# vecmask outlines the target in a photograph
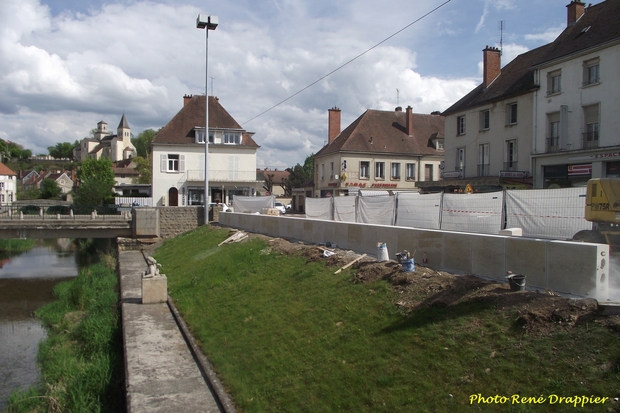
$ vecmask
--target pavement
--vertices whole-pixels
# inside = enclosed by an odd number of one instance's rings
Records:
[[[119,251],[119,268],[121,280],[121,294],[126,376],[127,413],[186,412],[198,412],[219,413],[223,411],[196,361],[188,344],[167,303],[141,304],[141,286],[142,274],[148,267],[141,251]]]

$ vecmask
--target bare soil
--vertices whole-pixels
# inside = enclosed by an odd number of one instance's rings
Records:
[[[469,301],[492,303],[498,311],[509,312],[517,317],[517,324],[529,335],[543,336],[555,333],[563,329],[570,330],[581,323],[587,322],[600,324],[620,333],[620,315],[604,316],[597,300],[589,298],[583,299],[567,298],[549,290],[534,290],[512,291],[509,284],[481,278],[471,274],[455,274],[441,271],[416,263],[414,272],[403,272],[398,261],[377,262],[376,257],[366,256],[344,270],[351,272],[353,283],[369,283],[379,280],[387,280],[397,294],[394,304],[404,311],[409,312],[428,307],[449,307]],[[272,249],[283,254],[302,255],[309,262],[321,261],[338,270],[362,255],[351,251],[269,237],[263,235],[248,233],[250,238],[263,238]]]

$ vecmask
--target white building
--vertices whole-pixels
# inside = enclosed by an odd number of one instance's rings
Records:
[[[16,199],[15,195],[16,189],[16,173],[8,167],[2,163],[0,163],[0,205],[11,205]]]
[[[153,190],[153,204],[161,206],[204,205],[204,177],[205,151],[204,143],[205,105],[205,96],[184,96],[184,106],[152,140],[153,170],[152,182]],[[230,203],[234,195],[253,196],[262,188],[262,182],[256,180],[256,153],[259,147],[252,138],[253,133],[244,130],[221,105],[216,97],[209,96],[209,150],[208,175],[209,187],[208,202],[220,201]]]
[[[131,142],[131,131],[124,113],[117,128],[117,134],[113,135],[107,128],[107,123],[103,121],[98,122],[96,131],[93,138],[85,138],[81,141],[79,146],[74,149],[73,154],[74,158],[78,161],[83,161],[90,158],[93,159],[107,158],[113,163],[133,158],[137,155],[136,149]]]

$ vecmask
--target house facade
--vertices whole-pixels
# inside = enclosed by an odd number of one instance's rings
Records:
[[[11,205],[16,199],[16,173],[4,164],[0,162],[0,205]]]
[[[537,81],[541,86],[535,93],[535,111],[534,146],[532,157],[532,170],[537,188],[584,186],[590,178],[605,177],[620,177],[620,138],[618,134],[620,127],[620,76],[620,24],[620,0],[608,0],[588,7],[580,1],[572,1],[567,7],[567,27],[553,43],[553,47],[535,66]]]
[[[487,46],[483,51],[483,83],[442,113],[446,116],[446,160],[441,183],[436,189],[450,191],[470,185],[477,190],[497,190],[509,188],[544,188],[582,186],[592,177],[620,176],[620,142],[614,132],[620,125],[620,119],[614,115],[618,110],[617,92],[620,87],[616,74],[620,63],[620,30],[616,23],[620,15],[620,1],[610,0],[586,8],[584,2],[572,1],[567,7],[567,27],[554,42],[520,55],[500,70],[500,50]]]
[[[418,182],[438,180],[444,157],[443,143],[444,139],[444,119],[437,113],[428,115],[412,113],[412,107],[407,107],[405,113],[399,106],[393,111],[368,110],[341,132],[340,128],[341,110],[335,107],[328,111],[328,144],[314,155],[314,197],[344,196],[361,190],[394,191],[418,191]]]
[[[153,169],[152,182],[154,205],[165,206],[180,206],[205,205],[205,186],[205,96],[197,96],[185,95],[184,106],[157,134],[152,141]],[[263,182],[257,180],[256,167],[256,154],[259,147],[252,137],[253,133],[245,131],[223,107],[216,97],[209,96],[209,145],[208,174],[209,190],[207,202],[221,201],[229,204],[235,195],[253,196],[262,189]]]

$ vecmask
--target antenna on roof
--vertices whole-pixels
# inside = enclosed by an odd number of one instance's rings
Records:
[[[500,56],[502,55],[503,51],[503,30],[504,24],[503,20],[501,21],[500,22]]]
[[[399,104],[399,90],[398,88],[396,89],[397,95],[397,106],[401,106]]]

